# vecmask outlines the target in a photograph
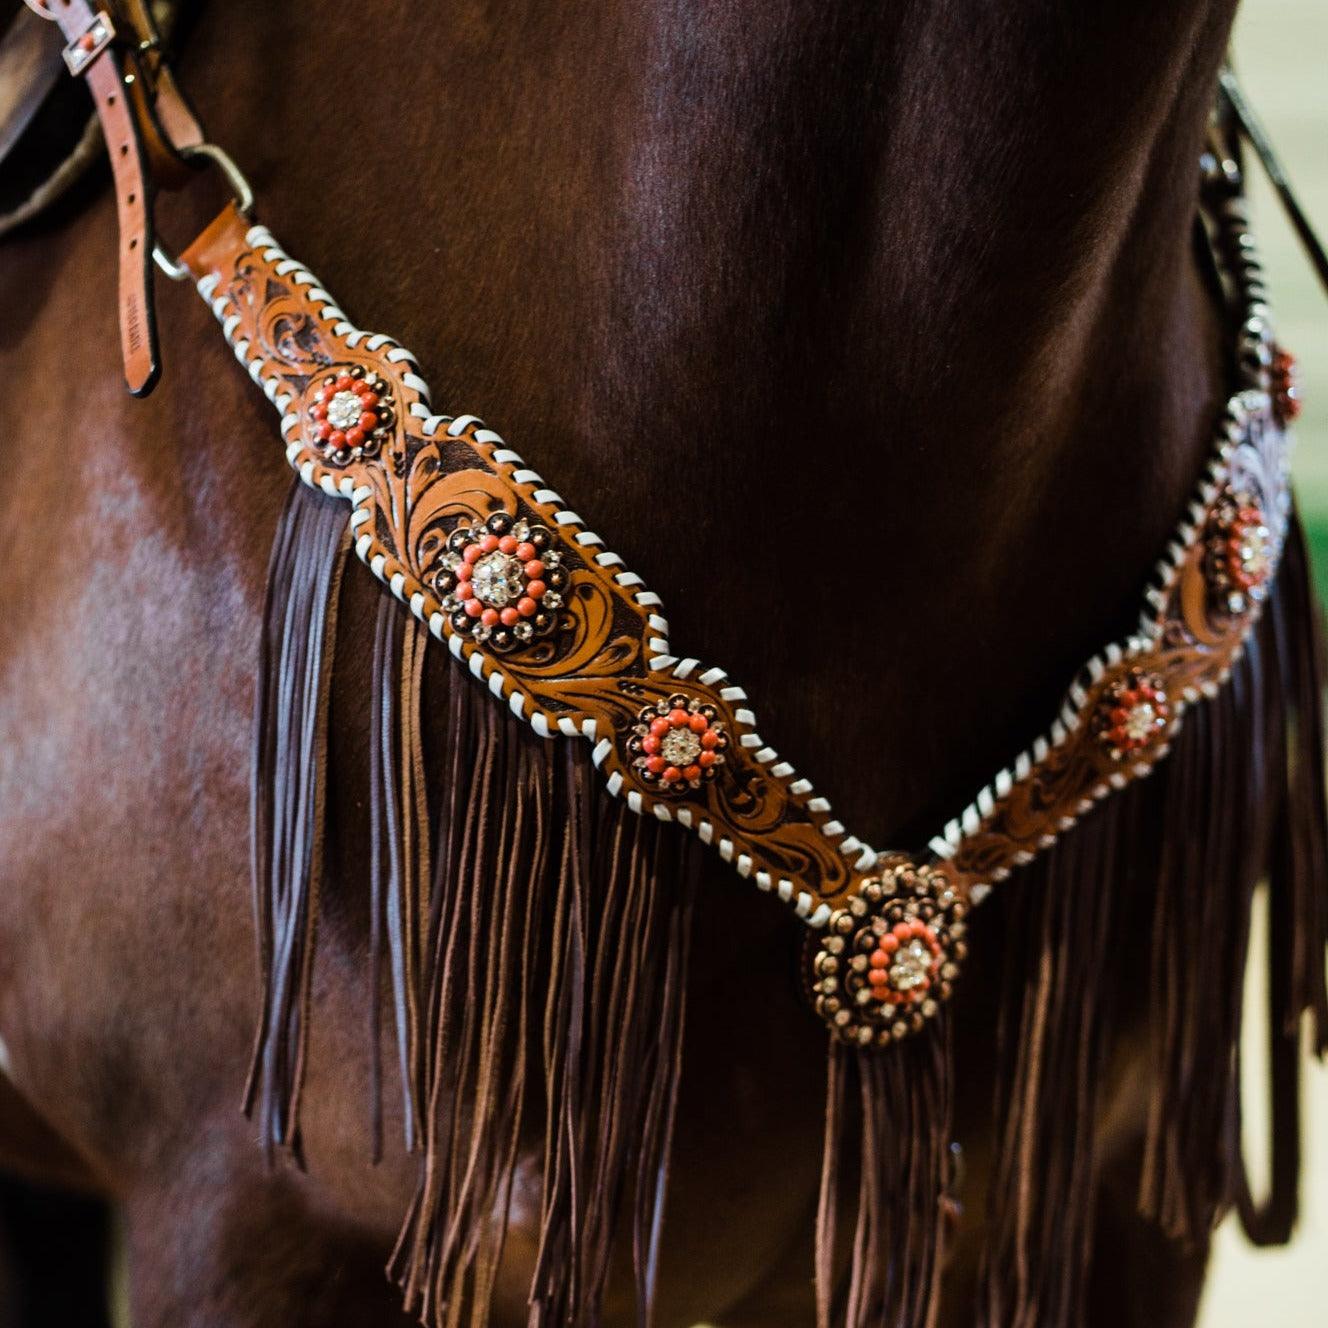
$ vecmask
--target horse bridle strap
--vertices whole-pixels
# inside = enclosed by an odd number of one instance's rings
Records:
[[[1190,705],[1218,690],[1245,646],[1277,570],[1290,512],[1286,426],[1297,408],[1290,361],[1274,344],[1233,168],[1216,155],[1203,181],[1210,236],[1240,322],[1235,389],[1218,424],[1212,455],[1146,590],[1136,630],[1091,658],[1071,684],[1057,719],[918,854],[880,852],[835,819],[828,800],[761,736],[749,698],[721,669],[674,647],[661,600],[523,458],[475,416],[436,414],[414,356],[390,337],[357,330],[317,279],[236,206],[228,206],[180,257],[242,365],[277,409],[288,461],[306,484],[347,502],[357,555],[493,697],[542,737],[584,739],[609,792],[637,813],[680,824],[713,847],[742,876],[786,902],[815,934],[808,979],[817,1008],[836,1035],[858,1045],[886,1044],[922,1027],[948,994],[964,954],[965,915],[993,886],[1047,847],[1101,798],[1150,772],[1168,750]],[[112,118],[117,65],[103,59],[94,89]],[[147,235],[141,212],[124,209],[122,242]]]
[[[57,23],[67,40],[63,58],[71,74],[86,81],[99,118],[112,168],[118,211],[120,336],[126,384],[134,395],[148,394],[160,372],[152,291],[154,238],[152,219],[152,189],[158,183],[177,187],[190,177],[185,157],[203,142],[202,128],[176,85],[168,64],[160,57],[159,40],[148,5],[141,0],[122,0],[119,23],[108,9],[94,10],[86,0],[24,0],[33,12]]]

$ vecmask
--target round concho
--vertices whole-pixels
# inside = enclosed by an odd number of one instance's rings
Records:
[[[676,794],[698,789],[705,783],[713,780],[724,762],[729,740],[727,732],[714,706],[697,698],[678,693],[642,709],[627,742],[631,766],[640,778],[657,792]]]
[[[949,996],[965,955],[966,905],[943,865],[900,863],[889,868],[878,878],[867,878],[846,906],[832,914],[811,955],[811,993],[816,1010],[839,1039],[857,1046],[886,1045],[921,1030]]]
[[[344,466],[362,457],[377,455],[388,441],[395,421],[394,405],[387,383],[378,375],[358,364],[324,374],[312,396],[306,412],[306,434],[310,442],[320,450],[327,465]]]
[[[1161,677],[1143,670],[1133,669],[1106,688],[1095,709],[1091,720],[1092,730],[1114,760],[1120,761],[1162,740],[1171,722],[1172,711]]]
[[[550,530],[500,511],[481,521],[462,521],[450,534],[433,583],[454,631],[503,654],[552,633],[559,622],[570,577]]]
[[[1218,611],[1234,615],[1243,614],[1251,602],[1260,602],[1266,595],[1276,569],[1277,555],[1276,541],[1263,510],[1249,493],[1234,494],[1227,491],[1213,510],[1205,540],[1205,572],[1212,601]]]

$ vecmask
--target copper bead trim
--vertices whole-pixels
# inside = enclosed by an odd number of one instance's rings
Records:
[[[845,908],[835,911],[812,956],[812,997],[817,1011],[840,1040],[857,1046],[886,1045],[921,1030],[950,995],[966,951],[966,898],[946,866],[900,862],[864,882]]]
[[[1270,387],[1274,412],[1279,424],[1284,427],[1295,421],[1301,413],[1301,402],[1298,367],[1294,356],[1282,347],[1274,346],[1269,367]]]

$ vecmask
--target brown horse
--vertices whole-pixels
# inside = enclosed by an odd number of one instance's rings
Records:
[[[675,632],[740,677],[786,748],[879,843],[910,845],[931,830],[1045,723],[1074,667],[1127,619],[1197,475],[1227,389],[1221,320],[1193,246],[1197,165],[1235,4],[861,3],[475,0],[445,5],[290,6],[235,0],[202,7],[180,68],[211,135],[243,160],[271,224],[365,325],[389,329],[414,351],[447,409],[478,409],[579,503],[665,599]],[[249,739],[267,556],[289,478],[266,405],[236,373],[205,309],[178,287],[159,300],[166,372],[146,403],[124,395],[114,338],[111,198],[10,239],[0,253],[7,556],[0,575],[0,1022],[13,1083],[5,1111],[30,1132],[10,1160],[96,1188],[122,1212],[135,1326],[394,1323],[400,1301],[381,1273],[415,1183],[390,1092],[384,1160],[370,1163],[365,1013],[369,666],[377,587],[356,563],[345,573],[333,700],[329,861],[302,1129],[305,1169],[266,1166],[239,1105],[256,1012],[247,875]],[[825,1038],[789,977],[797,928],[707,859],[697,910],[681,1094],[655,1314],[661,1327],[810,1324]],[[938,1323],[1186,1324],[1193,1314],[1206,1245],[1173,1240],[1136,1209],[1138,1160],[1157,1084],[1141,1054],[1145,999],[1126,1002],[1092,1101],[1096,1162],[1082,1180],[1087,1310],[1025,1288],[1005,1302],[989,1290],[995,1027],[1047,958],[1021,944],[1008,917],[1038,882],[1015,881],[993,903],[957,1008],[958,1134],[969,1161]],[[523,1324],[538,1227],[539,1139],[523,1144],[492,1324]],[[1147,896],[1148,834],[1118,847],[1121,894]],[[603,1322],[633,1321],[626,1263],[612,1276]],[[204,199],[162,209],[173,236],[207,219]],[[446,713],[432,711],[430,742],[446,746]]]

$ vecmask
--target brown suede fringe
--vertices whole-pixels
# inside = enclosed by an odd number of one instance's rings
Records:
[[[1328,939],[1328,838],[1325,833],[1320,642],[1303,535],[1294,519],[1275,592],[1231,679],[1217,696],[1192,708],[1171,755],[1151,778],[1108,800],[1008,887],[995,1109],[995,1146],[978,1322],[1015,1328],[1069,1328],[1087,1321],[1087,1282],[1102,1172],[1110,1161],[1100,1131],[1124,1072],[1122,1049],[1143,1038],[1151,1049],[1151,1088],[1137,1198],[1139,1210],[1177,1241],[1200,1249],[1215,1226],[1235,1204],[1254,1240],[1285,1241],[1294,1223],[1299,1152],[1298,1069],[1303,1014],[1312,1014],[1315,1047],[1323,1053],[1328,1025],[1323,963]],[[1269,891],[1274,1184],[1264,1207],[1250,1198],[1240,1148],[1239,1052],[1245,962],[1253,897],[1262,885]]]
[[[375,621],[370,732],[370,1045],[376,1094],[372,1149],[381,1154],[379,994],[388,991],[407,1146],[420,1152],[420,1180],[390,1265],[409,1309],[437,1328],[479,1328],[488,1322],[515,1186],[539,1196],[540,1242],[529,1298],[529,1328],[597,1326],[616,1231],[626,1214],[634,1245],[639,1324],[650,1321],[681,1059],[689,933],[700,849],[676,828],[636,816],[597,787],[585,744],[541,741],[453,666],[426,670],[427,633],[386,596]],[[1172,754],[1153,778],[1109,799],[1007,886],[992,909],[1002,942],[986,1235],[974,1319],[993,1328],[1066,1328],[1083,1323],[1099,1193],[1111,1140],[1102,1137],[1128,1046],[1149,1046],[1152,1084],[1136,1204],[1172,1238],[1198,1245],[1233,1205],[1256,1241],[1285,1240],[1296,1216],[1298,1056],[1303,1015],[1312,1014],[1315,1048],[1328,1050],[1328,889],[1321,697],[1323,673],[1303,539],[1294,521],[1274,595],[1227,687],[1191,710]],[[319,894],[330,659],[346,540],[345,507],[297,485],[283,515],[271,567],[258,701],[253,786],[253,865],[264,1002],[247,1099],[267,1148],[299,1151],[299,1108]],[[824,1159],[815,1253],[818,1328],[930,1328],[936,1319],[953,1180],[953,1010],[929,1034],[876,1054],[830,1049]],[[1239,1075],[1242,986],[1253,896],[1266,884],[1269,899],[1274,1141],[1271,1193],[1257,1203],[1240,1159]],[[446,711],[446,750],[425,750],[423,706]],[[542,1153],[540,1175],[517,1174],[518,1157]]]
[[[385,596],[375,622],[370,729],[370,1053],[376,1100],[381,1090],[380,981],[389,988],[407,1147],[421,1151],[421,1178],[390,1265],[411,1311],[446,1328],[487,1324],[521,1143],[543,1148],[541,1243],[530,1298],[531,1327],[596,1323],[623,1204],[629,1204],[641,1322],[649,1323],[680,1069],[691,914],[700,850],[694,842],[600,794],[583,745],[540,740],[453,667],[425,673],[426,631]],[[308,1031],[307,1002],[318,908],[328,690],[338,583],[345,552],[345,508],[297,484],[282,518],[271,570],[254,772],[254,862],[264,1009],[248,1097],[268,1148],[299,1150],[299,1103]],[[420,713],[424,704],[446,708],[447,751],[426,754]],[[382,1155],[381,1107],[375,1100],[372,1148]]]
[[[287,497],[270,561],[255,708],[254,760],[251,776],[251,868],[263,1003],[245,1099],[246,1111],[257,1114],[261,1141],[270,1158],[277,1147],[285,1147],[300,1159],[299,1104],[308,1040],[309,995],[323,863],[322,854],[331,646],[335,639],[339,589],[349,547],[348,514],[345,505],[296,483]]]
[[[950,1182],[951,1119],[953,1100],[949,1022],[943,1014],[930,1034],[887,1049],[862,1053],[833,1044],[829,1051],[825,1141],[815,1243],[817,1328],[929,1324],[936,1306],[947,1212],[946,1192]],[[839,1215],[846,1209],[855,1219],[847,1248],[838,1238]]]
[[[392,980],[410,1118],[415,1113],[424,1152],[422,1177],[390,1266],[410,1309],[438,1325],[486,1325],[503,1242],[519,1144],[529,1136],[543,1144],[541,1243],[529,1299],[531,1326],[595,1323],[622,1201],[630,1191],[642,1313],[650,1305],[681,1054],[684,991],[696,851],[692,844],[599,794],[583,747],[542,742],[456,671],[449,671],[447,731],[452,738],[436,827],[437,860],[430,891],[411,900],[409,873],[393,866],[386,875],[387,933],[393,940]],[[385,819],[411,799],[400,788],[376,797]],[[416,818],[423,861],[426,822]],[[417,728],[401,708],[401,733]],[[527,1110],[542,1106],[544,1118],[527,1121]],[[412,779],[410,759],[395,765]]]

